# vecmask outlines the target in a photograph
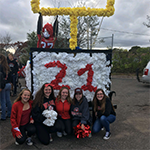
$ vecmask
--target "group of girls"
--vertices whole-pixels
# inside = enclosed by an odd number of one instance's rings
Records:
[[[15,143],[18,145],[23,143],[26,141],[28,145],[32,145],[33,143],[31,136],[36,134],[37,137],[41,143],[45,145],[49,144],[49,142],[53,141],[52,137],[52,133],[57,133],[57,136],[60,137],[68,135],[74,133],[77,126],[80,126],[80,129],[84,131],[87,126],[92,126],[92,132],[94,133],[98,132],[105,127],[106,133],[103,139],[109,139],[110,135],[111,135],[110,131],[109,124],[115,121],[116,117],[116,114],[109,98],[107,97],[102,89],[97,89],[94,96],[93,101],[93,125],[92,122],[92,118],[90,113],[87,98],[83,94],[82,88],[75,88],[73,100],[70,96],[70,93],[68,87],[62,87],[59,92],[56,98],[55,97],[53,88],[51,84],[45,83],[38,92],[37,92],[33,101],[31,99],[31,92],[27,89],[22,90],[18,97],[15,101],[12,107],[11,118],[12,131],[13,135],[16,139]],[[57,118],[53,126],[48,126],[43,123],[44,119],[48,119],[42,114],[45,109],[57,111]],[[91,137],[90,133],[87,137]]]

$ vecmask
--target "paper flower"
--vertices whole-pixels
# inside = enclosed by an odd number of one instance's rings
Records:
[[[26,82],[26,85],[30,91],[31,89],[31,72],[30,61],[28,60],[25,68],[24,69],[25,74],[26,74],[25,78]]]
[[[46,117],[47,119],[44,120],[43,123],[44,124],[48,126],[53,126],[55,122],[55,121],[57,118],[57,112],[53,110],[49,110],[47,109],[43,111],[42,114],[42,115]]]
[[[84,125],[85,130],[82,130],[81,127],[81,123],[80,123],[75,127],[73,127],[73,128],[75,132],[76,137],[80,139],[81,138],[83,138],[88,137],[91,132],[90,127],[89,125]]]

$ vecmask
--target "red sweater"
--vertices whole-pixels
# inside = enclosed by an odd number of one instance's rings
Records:
[[[12,106],[11,115],[10,119],[12,127],[12,129],[11,130],[14,137],[20,135],[21,133],[19,129],[22,115],[23,109],[24,104],[20,101],[15,102]],[[33,102],[34,101],[30,100],[29,101],[30,108],[32,108],[32,104]]]
[[[71,104],[66,100],[65,99],[64,104],[60,99],[58,103],[57,100],[57,99],[55,100],[56,110],[61,118],[64,119],[70,119],[71,117],[70,116],[70,112],[69,114]]]

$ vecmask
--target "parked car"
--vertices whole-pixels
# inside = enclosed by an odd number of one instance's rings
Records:
[[[137,80],[140,82],[146,83],[150,83],[150,61],[149,61],[146,66],[143,70],[143,74],[140,80],[138,70],[137,71]]]

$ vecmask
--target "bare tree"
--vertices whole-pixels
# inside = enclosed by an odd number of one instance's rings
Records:
[[[142,23],[149,28],[150,28],[150,16],[148,15],[147,14],[148,23],[144,23],[146,22]]]
[[[6,57],[7,55],[8,51],[7,53],[8,48],[12,47],[11,46],[10,42],[12,41],[11,37],[9,33],[5,33],[7,34],[4,36],[0,35],[0,52],[4,54]]]

